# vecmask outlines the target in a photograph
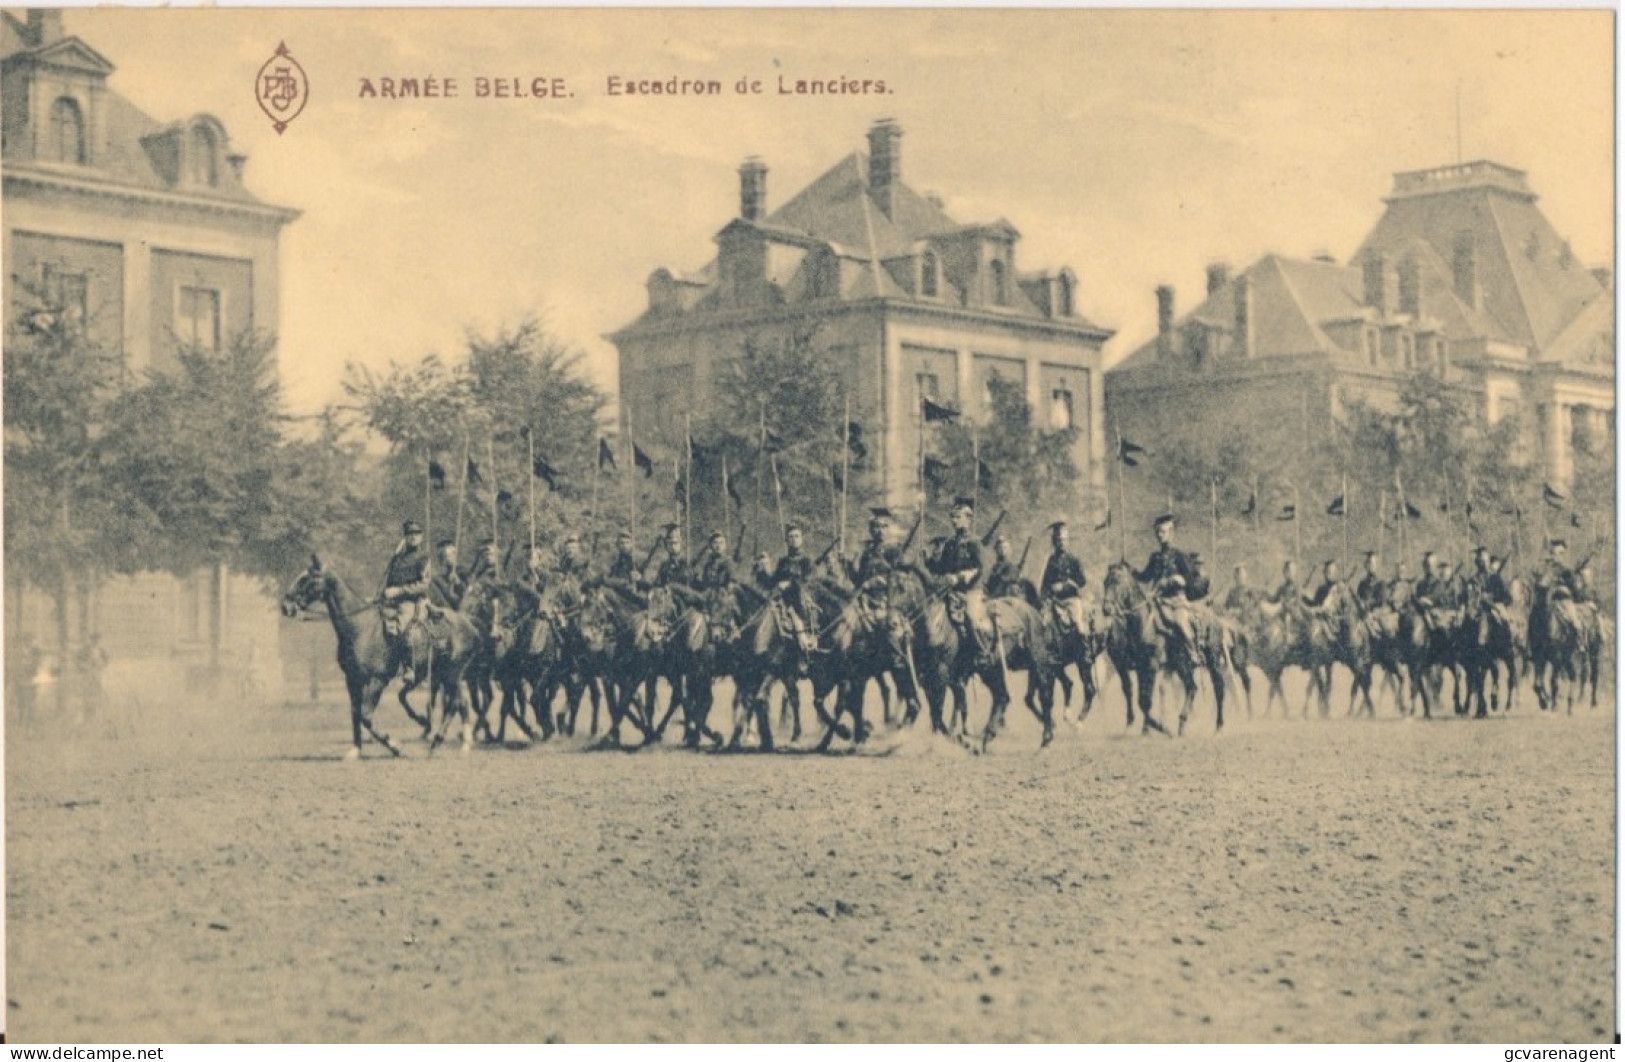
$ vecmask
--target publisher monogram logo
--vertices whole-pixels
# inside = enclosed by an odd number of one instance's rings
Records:
[[[271,120],[275,130],[279,135],[303,111],[308,98],[309,84],[305,73],[284,42],[279,42],[277,49],[261,68],[256,78],[256,96],[259,106]]]

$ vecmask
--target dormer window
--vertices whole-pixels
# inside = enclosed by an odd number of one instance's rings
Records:
[[[55,161],[84,165],[87,161],[84,119],[78,101],[70,97],[60,97],[52,104],[50,112],[50,156]]]
[[[921,256],[920,293],[922,297],[933,298],[937,297],[939,292],[939,282],[938,277],[939,263],[936,255],[928,250]]]
[[[193,127],[191,135],[190,155],[191,179],[196,184],[213,187],[218,185],[219,179],[217,142],[214,134],[207,126],[200,124]]]
[[[995,305],[1006,305],[1009,297],[1007,271],[1003,261],[995,258],[990,265],[991,287],[992,300]]]

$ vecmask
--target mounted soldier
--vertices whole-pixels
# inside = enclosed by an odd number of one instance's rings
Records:
[[[383,613],[383,631],[391,653],[400,666],[403,678],[409,686],[416,678],[412,662],[421,647],[426,656],[427,636],[421,622],[422,605],[429,592],[429,558],[422,548],[423,526],[414,520],[406,520],[402,526],[402,540],[388,561],[380,595]]]
[[[1001,532],[996,536],[993,544],[994,560],[986,578],[986,593],[989,598],[1012,597],[1024,597],[1018,565],[1011,557],[1011,544],[1008,536]]]
[[[500,582],[500,557],[496,541],[490,537],[481,541],[474,560],[465,576],[465,597],[477,588],[482,588],[485,593]]]
[[[1283,564],[1281,581],[1268,597],[1270,602],[1292,611],[1298,610],[1302,604],[1302,594],[1296,560],[1288,558]]]
[[[979,544],[972,532],[974,517],[974,500],[966,496],[955,497],[950,513],[954,535],[940,543],[926,565],[927,569],[942,580],[948,593],[948,614],[965,637],[965,644],[976,646],[980,655],[986,656],[990,648],[982,631],[990,629],[981,582],[983,563]]]
[[[1068,550],[1069,531],[1066,521],[1059,520],[1049,525],[1052,552],[1045,565],[1040,582],[1042,597],[1050,606],[1057,625],[1064,631],[1083,632],[1085,625],[1081,592],[1088,582],[1080,559]]]
[[[460,608],[466,584],[458,565],[457,544],[451,539],[442,539],[436,545],[436,558],[430,583],[428,599],[436,607],[455,610]]]
[[[788,631],[793,632],[799,645],[805,654],[816,650],[816,635],[817,613],[806,585],[813,573],[813,560],[803,552],[804,532],[799,525],[792,523],[786,528],[786,553],[775,566],[772,576],[772,584],[781,605],[780,615]]]
[[[616,534],[616,552],[607,573],[602,580],[602,585],[614,591],[621,597],[629,601],[636,600],[642,588],[642,578],[634,551],[634,537],[631,531],[623,529]]]
[[[887,507],[872,508],[869,526],[869,537],[856,561],[849,561],[846,565],[848,578],[855,587],[861,589],[876,579],[883,579],[903,565],[902,552],[899,547],[889,541],[893,515]]]
[[[1345,589],[1341,576],[1339,563],[1334,559],[1328,559],[1322,566],[1322,581],[1313,594],[1304,598],[1304,605],[1317,612],[1325,612],[1334,610],[1342,593]]]
[[[1411,603],[1415,595],[1415,585],[1410,575],[1407,563],[1402,560],[1397,564],[1394,578],[1387,584],[1387,600],[1389,605],[1397,610]]]
[[[709,535],[706,554],[695,575],[693,585],[696,590],[708,594],[728,589],[734,582],[732,566],[728,556],[728,540],[725,532],[718,530]]]
[[[1187,603],[1206,596],[1208,590],[1207,579],[1198,572],[1189,555],[1174,546],[1175,517],[1165,513],[1154,521],[1153,526],[1159,548],[1151,554],[1144,570],[1132,572],[1137,582],[1152,585],[1155,611],[1164,630],[1178,631],[1188,647],[1195,648],[1195,630]]]
[[[1233,617],[1245,617],[1251,615],[1262,595],[1261,591],[1249,583],[1246,564],[1236,564],[1233,570],[1233,584],[1222,603],[1222,608]]]
[[[1566,542],[1560,538],[1550,541],[1547,556],[1544,560],[1541,575],[1541,582],[1556,596],[1559,587],[1564,592],[1559,596],[1572,599],[1574,592],[1574,574],[1568,565],[1566,560],[1567,552]]]
[[[1389,603],[1389,587],[1380,576],[1380,557],[1376,551],[1365,551],[1364,574],[1355,589],[1355,597],[1364,612],[1368,614],[1384,607]]]
[[[561,551],[555,567],[555,573],[560,579],[571,583],[578,587],[590,578],[592,566],[591,561],[584,551],[580,537],[576,534],[572,533],[567,535],[561,545]]]

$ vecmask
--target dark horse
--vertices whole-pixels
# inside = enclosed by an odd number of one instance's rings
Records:
[[[282,614],[291,618],[319,603],[325,604],[337,639],[337,657],[350,696],[353,745],[345,758],[360,758],[364,731],[396,756],[402,755],[399,748],[373,724],[372,717],[385,685],[403,668],[405,650],[391,647],[385,638],[383,614],[377,600],[357,594],[334,573],[325,570],[315,555],[310,566],[284,595],[281,602]],[[465,752],[472,744],[471,726],[462,696],[463,677],[478,636],[472,624],[457,612],[445,612],[430,624],[430,646],[422,661],[412,661],[420,673],[432,673],[432,692],[438,692],[446,708],[436,745],[443,739],[445,727],[454,714],[462,719],[462,742]]]
[[[1239,646],[1228,623],[1204,609],[1190,608],[1190,629],[1195,636],[1194,644],[1183,635],[1165,629],[1157,601],[1135,580],[1131,568],[1120,560],[1108,569],[1105,582],[1103,608],[1110,622],[1105,648],[1118,674],[1128,706],[1128,722],[1132,724],[1136,698],[1142,716],[1142,733],[1155,730],[1167,733],[1166,728],[1151,715],[1155,683],[1160,672],[1171,672],[1180,682],[1184,695],[1178,723],[1179,733],[1183,733],[1197,694],[1197,668],[1205,670],[1210,677],[1216,705],[1216,729],[1223,729],[1227,677]],[[1244,669],[1247,662],[1240,658],[1235,662]]]

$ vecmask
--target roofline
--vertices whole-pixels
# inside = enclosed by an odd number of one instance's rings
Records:
[[[1074,323],[1064,319],[1018,317],[887,297],[871,297],[857,300],[844,300],[813,308],[787,307],[765,313],[759,310],[692,313],[661,319],[656,323],[637,321],[600,337],[618,345],[622,339],[644,338],[710,330],[722,326],[781,323],[801,318],[838,314],[849,315],[871,312],[968,320],[981,324],[995,324],[1055,335],[1094,340],[1103,344],[1117,334],[1116,330],[1104,328],[1080,318]]]
[[[6,184],[28,184],[91,197],[131,200],[217,213],[240,215],[273,221],[285,225],[300,217],[303,211],[254,201],[221,199],[148,189],[126,184],[80,179],[42,170],[22,167],[13,164],[0,167],[0,175]]]

